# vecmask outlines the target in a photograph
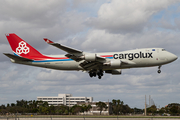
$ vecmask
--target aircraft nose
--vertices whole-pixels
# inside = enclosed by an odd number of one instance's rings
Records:
[[[171,53],[170,56],[171,61],[175,61],[178,57],[175,55]]]
[[[175,59],[174,57],[175,60],[179,58],[175,55]]]

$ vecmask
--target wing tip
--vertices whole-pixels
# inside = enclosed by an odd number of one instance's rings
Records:
[[[46,38],[43,38],[45,42],[49,44],[54,43],[54,42]]]

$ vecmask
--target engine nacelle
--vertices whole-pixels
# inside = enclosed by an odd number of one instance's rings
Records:
[[[90,53],[84,55],[84,59],[87,61],[96,61],[97,55],[95,54],[88,54]]]
[[[110,66],[113,67],[119,67],[121,65],[121,61],[119,60],[111,60],[110,62]]]
[[[123,72],[122,71],[121,69],[115,69],[113,70],[106,70],[105,73],[108,73],[114,75],[119,75]]]

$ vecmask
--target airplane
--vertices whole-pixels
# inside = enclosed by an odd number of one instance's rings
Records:
[[[5,55],[10,58],[12,63],[15,63],[27,65],[40,67],[53,69],[60,70],[69,70],[84,71],[88,72],[90,77],[94,77],[98,76],[99,80],[103,76],[104,72],[107,73],[114,75],[119,75],[122,73],[122,69],[133,68],[158,66],[158,73],[162,73],[160,69],[162,65],[170,63],[176,60],[178,57],[162,48],[151,48],[137,49],[119,52],[115,52],[93,53],[89,53],[66,46],[58,43],[54,43],[54,42],[46,38],[43,38],[45,42],[66,52],[68,53],[64,55],[45,55],[41,53],[31,46],[29,44],[14,33],[7,33],[9,34],[5,34],[14,54],[6,53],[2,53]]]

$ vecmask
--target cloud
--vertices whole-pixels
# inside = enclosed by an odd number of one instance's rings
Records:
[[[42,0],[33,1],[35,0],[29,1],[31,0],[27,1],[26,2],[22,0],[18,1],[12,1],[9,0],[5,1],[1,1],[0,3],[2,6],[0,11],[0,15],[2,16],[0,19],[0,24],[1,30],[0,28],[1,33],[7,33],[11,32],[15,33],[21,37],[25,40],[29,41],[32,46],[36,48],[37,47],[42,48],[43,46],[42,41],[43,41],[42,37],[47,37],[51,39],[56,40],[62,39],[70,35],[74,35],[81,31],[86,27],[83,23],[84,20],[86,16],[84,13],[79,13],[75,10],[69,11],[66,10],[71,6],[67,1],[63,0],[62,1],[54,0],[40,1]],[[5,36],[0,36],[0,39],[5,39]]]
[[[168,6],[176,2],[174,0],[172,1],[168,0],[162,1],[151,0],[147,1],[133,0],[128,0],[124,1],[120,0],[113,0],[109,3],[106,3],[101,6],[98,12],[98,16],[94,18],[90,18],[87,20],[87,24],[91,25],[95,28],[102,29],[112,33],[119,33],[124,32],[122,33],[133,32],[139,32],[143,30],[146,26],[150,18],[156,13],[168,7]]]
[[[140,33],[116,34],[112,34],[104,30],[100,30],[95,29],[91,30],[90,30],[86,37],[85,41],[82,44],[82,49],[91,50],[95,50],[90,52],[105,52],[105,49],[107,52],[107,47],[109,52],[113,51],[121,51],[134,49],[141,48],[153,48],[155,47],[160,48],[164,48],[173,53],[177,55],[179,55],[178,51],[177,53],[178,46],[179,48],[180,41],[178,40],[180,36],[178,31],[171,32],[167,31],[160,31],[156,29],[152,29],[147,31],[144,31]],[[98,46],[100,45],[101,47]]]
[[[7,0],[5,1],[1,1],[1,5],[2,5],[0,12],[1,16],[2,15],[4,16],[0,19],[4,18],[4,20],[17,20],[28,23],[37,23],[37,25],[40,25],[45,22],[46,24],[47,20],[49,24],[50,23],[49,20],[55,21],[55,19],[50,19],[53,17],[59,14],[64,12],[67,6],[67,2],[64,0],[60,1],[54,0],[49,0],[45,1],[41,0],[36,0],[29,1],[17,0],[11,1],[13,0]],[[43,22],[42,20],[43,18]]]
[[[165,48],[169,51],[179,56],[180,56],[179,49],[180,39],[178,19],[179,21],[179,8],[177,2],[172,0],[156,1],[152,0],[148,1],[135,0],[135,1],[128,0],[124,1],[115,0],[111,1],[80,1],[67,1],[49,0],[45,1],[37,0],[21,0],[15,1],[8,0],[0,2],[1,11],[0,9],[0,33],[0,54],[0,104],[10,103],[20,99],[24,99],[29,100],[34,99],[38,96],[57,96],[58,93],[70,93],[74,96],[84,96],[93,97],[95,101],[101,100],[102,101],[110,101],[113,99],[118,99],[122,100],[131,107],[144,107],[144,95],[151,95],[156,104],[163,106],[173,101],[178,103],[179,97],[179,69],[180,65],[178,60],[170,64],[162,66],[162,73],[157,75],[157,67],[133,69],[122,69],[122,75],[115,75],[105,74],[102,79],[94,78],[90,78],[88,73],[73,71],[62,71],[15,64],[11,63],[7,57],[1,53],[11,53],[11,49],[4,35],[5,33],[14,32],[38,50],[44,54],[65,54],[65,52],[58,49],[45,43],[42,38],[46,37],[56,42],[81,50],[88,52],[103,52],[122,51],[131,49],[153,47]]]

